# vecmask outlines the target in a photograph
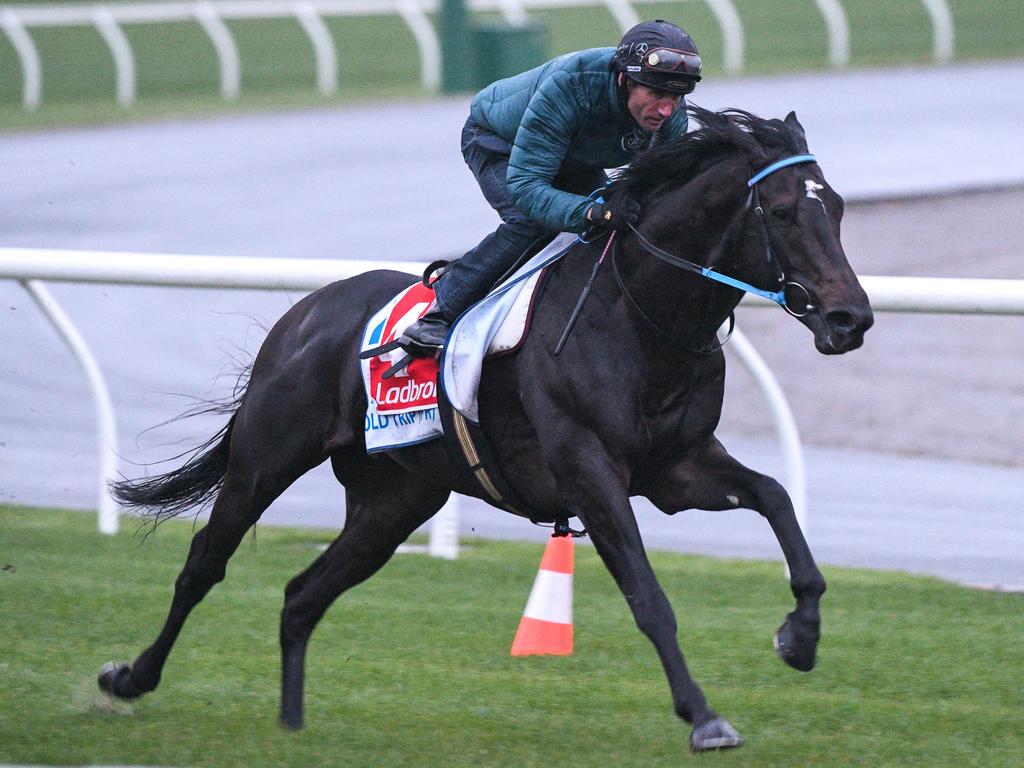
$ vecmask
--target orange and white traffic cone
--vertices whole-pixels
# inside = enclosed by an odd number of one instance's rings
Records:
[[[572,598],[574,559],[574,543],[571,536],[549,538],[530,596],[511,648],[511,656],[546,655],[571,655],[573,648]]]

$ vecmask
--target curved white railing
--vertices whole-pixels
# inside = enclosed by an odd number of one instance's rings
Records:
[[[922,0],[931,20],[933,28],[933,56],[936,61],[943,63],[947,63],[952,60],[954,51],[954,25],[951,11],[946,0]]]
[[[99,530],[112,535],[118,531],[118,507],[109,492],[109,483],[117,479],[117,438],[113,406],[105,380],[89,347],[73,323],[41,281],[188,287],[282,290],[314,290],[331,282],[375,269],[387,268],[420,274],[427,263],[299,259],[268,259],[213,256],[188,256],[134,253],[0,248],[0,277],[19,281],[51,323],[82,369],[92,394],[97,420],[98,447],[100,460],[98,504]],[[454,557],[456,543],[447,535],[440,541],[431,538],[431,552],[443,557]],[[451,524],[443,515],[438,529],[445,533]]]
[[[221,96],[227,100],[235,100],[240,93],[241,75],[241,65],[237,45],[220,12],[214,4],[205,0],[201,0],[194,5],[192,14],[211,40],[214,45],[219,64],[221,76]]]
[[[724,71],[731,74],[737,73],[743,69],[744,49],[745,45],[742,25],[737,11],[731,0],[706,0],[711,10],[719,24],[723,35],[724,61]]]
[[[85,343],[39,280],[88,283],[281,290],[314,290],[328,283],[374,269],[386,268],[420,274],[426,263],[411,262],[225,257],[12,248],[0,248],[0,279],[19,280],[47,314],[84,369],[95,399],[99,425],[101,458],[100,530],[116,532],[116,513],[107,494],[107,481],[114,479],[116,448],[113,413],[103,380]],[[864,276],[860,279],[876,311],[1024,315],[1024,280],[887,277]],[[729,348],[748,369],[767,399],[783,452],[787,484],[802,527],[806,530],[806,476],[796,423],[776,379],[744,336],[737,331]],[[769,301],[747,296],[744,306],[776,306]]]
[[[337,92],[337,54],[332,37],[326,25],[313,4],[307,0],[303,0],[295,6],[294,11],[297,20],[313,44],[316,58],[318,91],[325,96]]]
[[[90,4],[6,6],[0,14],[0,27],[9,38],[21,62],[23,81],[23,106],[32,110],[40,105],[43,73],[39,55],[28,29],[39,27],[91,26],[98,30],[114,58],[118,102],[125,107],[133,102],[136,92],[134,53],[121,25],[196,21],[214,45],[220,70],[221,95],[226,99],[235,99],[240,91],[241,67],[236,43],[225,21],[248,19],[295,19],[310,39],[316,59],[318,90],[325,96],[338,91],[337,47],[322,17],[399,16],[413,35],[420,57],[422,87],[433,93],[440,87],[441,45],[430,16],[437,13],[441,0],[198,0],[194,2],[157,2],[141,4]],[[467,0],[470,10],[477,12],[500,12],[510,24],[526,23],[529,10],[575,7],[605,7],[623,32],[641,19],[636,7],[662,0]],[[723,67],[728,74],[742,71],[744,64],[745,40],[741,19],[733,0],[704,0],[721,28]],[[830,64],[843,67],[849,63],[849,29],[841,0],[814,0],[828,27]],[[933,59],[948,63],[954,51],[954,24],[947,0],[922,0],[933,28]]]
[[[98,497],[98,526],[101,533],[112,534],[118,532],[118,512],[116,504],[109,492],[108,483],[116,478],[117,439],[113,405],[107,385],[96,360],[81,334],[45,286],[37,280],[23,279],[21,283],[70,349],[85,374],[93,399],[97,421],[98,449],[100,461]]]
[[[832,66],[839,67],[847,65],[850,58],[849,31],[847,19],[842,6],[838,0],[815,0],[817,6],[822,14],[828,28],[829,40],[829,61]]]
[[[113,54],[115,66],[117,87],[117,101],[122,106],[128,106],[134,101],[136,90],[136,75],[134,58],[128,41],[122,29],[117,23],[108,7],[104,6],[97,6],[93,13],[93,23]]]
[[[42,70],[38,52],[31,38],[17,13],[10,9],[5,9],[0,16],[0,25],[10,40],[20,60],[23,74],[23,105],[25,109],[32,110],[37,108],[41,101]]]

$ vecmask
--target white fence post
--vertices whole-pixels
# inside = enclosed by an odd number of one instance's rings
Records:
[[[39,55],[32,39],[23,25],[17,13],[11,9],[5,9],[0,16],[0,25],[4,30],[18,54],[23,72],[23,107],[29,111],[37,109],[41,100],[42,75]]]
[[[740,72],[743,68],[744,60],[744,48],[745,44],[742,23],[732,0],[705,0],[721,26],[723,36],[724,56],[723,68],[726,73],[733,74]]]
[[[295,9],[296,18],[309,37],[314,48],[317,62],[317,74],[318,90],[323,96],[332,95],[337,92],[337,56],[333,39],[326,25],[314,6],[309,0],[305,0],[297,5]]]
[[[509,24],[516,26],[524,25],[530,20],[521,0],[498,0],[499,7],[504,18]]]
[[[459,551],[458,534],[458,509],[459,503],[457,494],[452,493],[446,503],[434,517],[432,521],[428,547],[428,553],[432,556],[452,560],[457,559]]]
[[[415,38],[421,56],[422,76],[422,85],[427,92],[435,93],[440,89],[441,75],[441,60],[439,40],[423,9],[416,0],[399,0],[396,8]]]
[[[222,97],[228,100],[236,100],[240,92],[240,62],[236,44],[229,30],[212,3],[204,0],[195,4],[194,16],[210,38],[216,50],[220,67]]]
[[[93,12],[94,24],[111,51],[115,64],[117,101],[123,107],[130,106],[134,101],[136,90],[136,81],[135,64],[131,48],[124,33],[118,25],[109,8],[102,6],[97,6]]]
[[[952,60],[954,49],[954,27],[952,15],[946,0],[922,0],[931,20],[933,28],[933,58],[940,63],[947,63]]]
[[[806,471],[798,429],[793,414],[778,382],[767,365],[738,327],[733,333],[730,343],[725,349],[733,351],[757,383],[767,400],[783,454],[787,489],[791,498],[798,523],[806,536],[808,523],[807,510]]]
[[[640,18],[631,4],[626,0],[604,0],[605,5],[616,21],[622,33],[624,33],[640,22]]]
[[[829,37],[829,61],[832,66],[837,67],[845,66],[849,63],[850,57],[849,29],[847,18],[839,0],[815,0],[817,6],[821,12],[827,25]]]
[[[113,407],[108,388],[97,363],[83,337],[46,287],[36,280],[26,279],[20,281],[71,351],[85,374],[93,399],[96,417],[100,466],[98,496],[98,526],[101,533],[115,535],[118,530],[118,510],[109,490],[109,482],[116,480],[117,438]]]

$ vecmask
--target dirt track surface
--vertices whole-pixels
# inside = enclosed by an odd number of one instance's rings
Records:
[[[879,313],[862,349],[839,357],[823,357],[814,350],[809,332],[782,312],[747,308],[737,313],[740,326],[769,364],[791,402],[804,441],[813,445],[951,458],[1024,467],[1024,317],[986,317]],[[1024,188],[934,198],[849,205],[843,223],[843,243],[849,259],[858,274],[1024,279]],[[775,434],[763,398],[738,361],[731,360],[721,438]]]

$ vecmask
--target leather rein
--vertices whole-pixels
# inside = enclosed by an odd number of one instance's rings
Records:
[[[798,164],[815,163],[817,158],[811,154],[801,154],[788,157],[775,162],[752,175],[746,184],[750,191],[747,202],[747,208],[752,209],[760,224],[760,231],[766,258],[775,268],[780,289],[776,291],[768,291],[716,271],[713,267],[703,266],[665,251],[652,243],[632,224],[627,225],[645,251],[668,264],[719,283],[765,298],[779,305],[787,312],[796,317],[802,317],[814,310],[809,291],[800,283],[786,280],[785,273],[772,245],[757,185],[762,180],[779,169]],[[643,310],[627,288],[618,270],[613,232],[610,237],[612,270],[618,286],[633,308],[657,336],[670,343],[679,345],[679,340],[659,327]],[[730,311],[728,331],[724,339],[696,349],[686,347],[692,352],[699,354],[711,354],[721,349],[730,338],[735,326],[735,314]],[[794,287],[803,292],[806,303],[801,312],[795,310],[787,300],[787,291]]]

